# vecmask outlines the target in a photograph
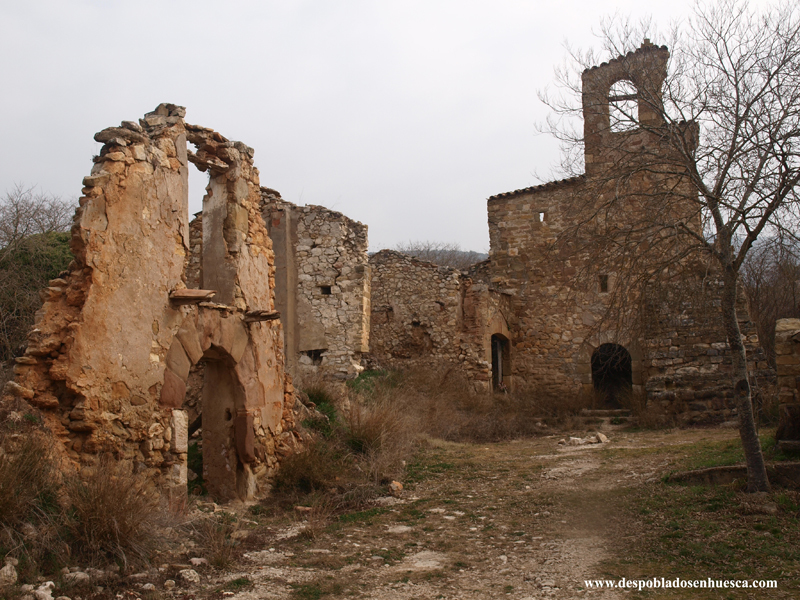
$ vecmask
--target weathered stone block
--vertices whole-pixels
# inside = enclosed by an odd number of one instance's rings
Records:
[[[204,352],[200,342],[200,337],[195,326],[194,319],[190,316],[185,318],[181,326],[176,335],[177,338],[181,343],[190,361],[195,365],[202,357]]]
[[[188,357],[180,340],[177,339],[173,341],[167,354],[165,361],[167,368],[180,377],[185,383],[188,379],[189,372],[193,364]]]
[[[186,411],[182,410],[172,410],[172,434],[171,445],[174,452],[179,453],[184,453],[188,452],[188,415]]]
[[[165,369],[164,374],[164,381],[161,392],[160,403],[163,407],[170,408],[179,408],[182,406],[186,391],[186,385],[183,379],[174,373],[169,369]]]

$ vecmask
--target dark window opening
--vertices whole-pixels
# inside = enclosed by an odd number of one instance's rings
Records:
[[[305,355],[311,359],[313,365],[318,366],[322,364],[323,353],[324,353],[326,349],[314,349],[312,350],[302,351],[301,354]]]
[[[592,355],[591,360],[592,381],[593,387],[599,398],[601,405],[606,408],[621,408],[626,396],[630,394],[632,386],[632,361],[630,353],[621,345],[610,343],[599,345]]]
[[[322,295],[331,295],[332,291],[332,287],[330,286],[320,286],[320,290]]]
[[[505,380],[510,374],[510,341],[503,336],[495,333],[491,338],[492,362],[492,383],[494,391],[507,391]]]
[[[419,327],[421,326],[421,322],[418,320],[412,320],[411,324],[413,328],[414,327]]]
[[[608,291],[608,279],[609,279],[607,274],[603,274],[599,276],[599,284],[600,292],[603,293],[607,293]]]

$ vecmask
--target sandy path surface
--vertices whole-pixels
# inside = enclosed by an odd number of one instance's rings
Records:
[[[633,522],[616,501],[624,488],[659,476],[667,465],[646,454],[622,462],[612,454],[615,447],[639,448],[685,442],[662,434],[631,434],[609,431],[610,443],[570,447],[558,445],[559,436],[487,445],[431,443],[419,463],[412,466],[401,498],[383,498],[372,508],[348,517],[333,527],[319,529],[313,539],[299,534],[303,522],[268,526],[253,533],[245,543],[247,551],[230,571],[205,579],[205,588],[232,599],[349,597],[383,599],[585,598],[612,599],[624,597],[613,590],[587,590],[583,580],[607,577],[601,562],[625,552],[626,541],[637,536]],[[237,590],[229,583],[244,576],[253,582]]]

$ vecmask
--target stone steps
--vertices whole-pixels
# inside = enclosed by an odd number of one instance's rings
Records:
[[[631,416],[631,411],[628,409],[581,409],[581,416],[602,417],[612,417],[616,416],[623,417],[627,417]]]

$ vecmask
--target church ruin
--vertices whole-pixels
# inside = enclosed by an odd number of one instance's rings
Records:
[[[669,54],[667,48],[645,42],[640,49],[583,72],[585,175],[492,196],[488,201],[490,258],[465,273],[439,268],[383,251],[373,257],[371,354],[386,364],[444,359],[463,367],[480,390],[528,389],[536,393],[557,396],[584,393],[597,395],[602,406],[617,407],[619,394],[629,391],[681,411],[688,420],[729,419],[733,414],[728,348],[718,308],[719,287],[712,271],[699,264],[681,270],[681,278],[650,284],[644,296],[632,299],[623,307],[613,305],[613,291],[626,264],[616,264],[616,272],[599,261],[600,248],[590,236],[587,213],[594,213],[604,193],[627,194],[625,209],[605,215],[622,227],[660,198],[651,191],[660,187],[685,196],[694,192],[672,174],[647,173],[646,178],[614,175],[614,151],[655,155],[662,151],[657,140],[637,128],[636,122],[618,128],[614,115],[621,98],[627,105],[624,112],[652,125],[657,117],[640,98],[646,93],[659,100]],[[758,341],[743,298],[739,307],[740,325],[751,360],[756,355]],[[700,217],[673,201],[678,208],[672,217],[700,231]],[[559,245],[560,237],[578,222],[586,223],[585,231],[576,227],[574,244]],[[628,326],[608,316],[612,310],[626,311]],[[764,360],[750,369],[767,367]]]
[[[614,185],[644,191],[670,183],[658,174],[621,181],[608,176],[613,158],[605,149],[610,138],[623,147],[658,152],[657,142],[633,128],[614,128],[613,115],[620,101],[642,122],[655,118],[638,99],[643,86],[658,95],[666,73],[668,49],[646,43],[638,50],[583,72],[586,174],[501,194],[488,198],[490,257],[465,271],[441,267],[387,249],[367,257],[367,226],[320,206],[297,207],[260,183],[251,148],[206,128],[185,123],[185,109],[165,103],[136,123],[125,121],[94,136],[104,146],[84,184],[72,231],[73,260],[67,272],[50,283],[25,355],[16,359],[15,378],[3,389],[3,402],[24,401],[38,408],[67,458],[79,469],[93,469],[101,453],[110,453],[133,472],[145,473],[167,493],[186,494],[189,423],[202,417],[203,475],[209,490],[217,499],[250,499],[263,493],[282,456],[295,449],[292,376],[320,375],[341,380],[357,377],[367,363],[389,366],[447,363],[464,372],[480,393],[522,390],[552,395],[596,394],[611,408],[627,390],[667,406],[679,406],[690,422],[733,417],[728,349],[717,309],[719,289],[713,273],[697,265],[677,281],[658,282],[625,308],[639,328],[623,328],[606,319],[620,272],[602,266],[590,252],[556,244],[578,217],[576,207]],[[188,221],[188,163],[210,174],[201,216]],[[740,327],[752,359],[758,340],[742,299]],[[699,219],[678,209],[676,217],[699,229]],[[636,201],[629,210],[647,211],[646,200]],[[781,382],[789,389],[790,367]],[[625,212],[611,215],[624,224]]]

